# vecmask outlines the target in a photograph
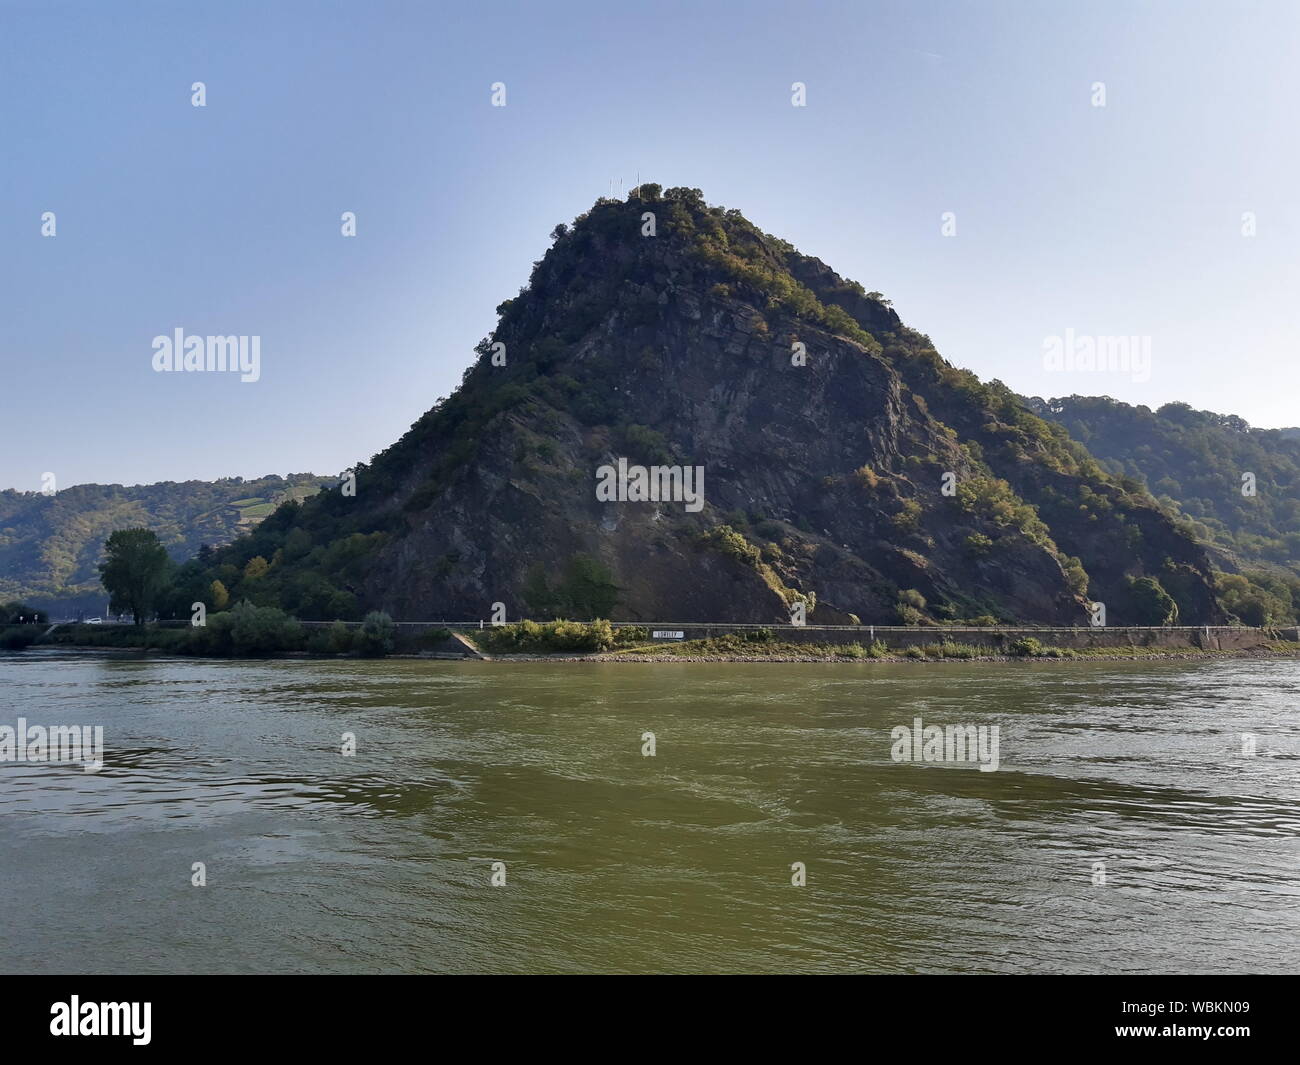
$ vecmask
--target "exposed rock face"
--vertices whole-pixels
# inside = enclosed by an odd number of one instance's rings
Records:
[[[804,601],[810,622],[898,623],[900,616],[1084,624],[1089,599],[1107,601],[1110,623],[1125,622],[1125,579],[1180,564],[1179,603],[1185,622],[1218,621],[1205,553],[1144,498],[1123,492],[1076,444],[1026,411],[1010,392],[950,367],[879,298],[751,226],[736,213],[706,207],[695,192],[643,186],[625,202],[603,201],[556,240],[520,296],[501,305],[501,321],[456,395],[423,417],[400,442],[357,471],[357,498],[328,495],[277,515],[227,557],[237,565],[299,529],[321,546],[353,533],[373,533],[364,559],[324,575],[354,593],[363,608],[385,609],[398,619],[489,618],[494,603],[504,603],[507,618],[603,613],[624,620],[789,622],[791,603]],[[600,501],[597,470],[621,459],[636,465],[700,467],[704,505],[695,511],[683,501]],[[291,587],[295,562],[283,561],[282,587]],[[504,344],[505,365],[494,365],[493,343]],[[655,236],[644,235],[646,212],[654,213]]]

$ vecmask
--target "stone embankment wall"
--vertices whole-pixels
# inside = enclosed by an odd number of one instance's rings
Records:
[[[1271,640],[1300,640],[1300,630],[1294,627],[1274,630],[1239,627],[1167,627],[983,628],[846,626],[824,627],[773,626],[769,630],[776,639],[789,642],[844,644],[855,643],[868,644],[875,640],[897,649],[949,641],[985,647],[994,654],[1006,651],[1020,638],[1034,638],[1044,645],[1078,650],[1092,648],[1137,647],[1182,648],[1208,650],[1238,650],[1261,646]],[[754,630],[754,626],[716,625],[678,625],[671,630],[683,632],[685,641]]]

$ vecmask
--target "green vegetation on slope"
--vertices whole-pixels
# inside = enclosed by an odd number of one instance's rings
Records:
[[[1300,573],[1300,440],[1289,438],[1283,430],[1254,429],[1240,417],[1195,410],[1185,403],[1169,403],[1153,411],[1145,406],[1133,406],[1105,397],[1074,397],[1028,400],[1031,407],[1063,427],[1116,477],[1127,477],[1149,491],[1166,507],[1184,518],[1190,530],[1247,563],[1272,563]],[[1252,483],[1242,481],[1246,474],[1252,475]]]
[[[38,492],[0,491],[0,598],[24,598],[59,614],[90,605],[102,610],[104,599],[97,570],[108,535],[116,530],[138,527],[154,530],[173,559],[182,560],[195,556],[203,545],[223,545],[254,526],[282,502],[309,497],[333,480],[306,474],[290,474],[287,478],[274,475],[252,480],[232,478],[215,481],[166,482],[133,487],[88,484],[69,487],[50,497]]]
[[[1028,407],[1065,429],[1080,445],[1086,446],[1104,468],[1132,490],[1149,490],[1186,532],[1215,547],[1223,572],[1216,574],[1216,589],[1223,606],[1251,625],[1288,624],[1300,618],[1300,441],[1293,430],[1256,430],[1240,417],[1195,410],[1185,403],[1169,403],[1154,411],[1103,397],[1072,396],[1045,400],[1036,397],[1025,401]]]

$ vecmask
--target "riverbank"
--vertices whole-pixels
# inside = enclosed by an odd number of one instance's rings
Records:
[[[682,645],[669,648],[651,648],[583,655],[529,655],[517,654],[488,656],[488,660],[504,662],[635,663],[848,663],[869,661],[887,663],[946,663],[957,662],[1020,663],[1074,661],[1088,662],[1276,658],[1300,657],[1300,642],[1273,641],[1262,647],[1200,650],[1191,648],[1139,647],[1116,647],[1078,651],[1044,646],[1042,653],[1012,655],[947,653],[942,649],[928,653],[923,649],[893,650],[875,654],[858,653],[837,646],[799,645],[796,649],[760,651],[728,651]]]
[[[718,640],[700,640],[671,645],[653,644],[592,653],[511,653],[499,654],[440,651],[397,651],[382,657],[403,660],[562,663],[760,663],[783,664],[812,663],[937,663],[970,662],[993,663],[1156,661],[1224,659],[1271,659],[1300,657],[1300,642],[1277,640],[1246,648],[1206,649],[1187,647],[1145,646],[1096,647],[1082,650],[1045,646],[1011,654],[991,654],[985,649],[950,642],[896,649],[883,646],[800,644],[729,646]],[[121,651],[181,658],[250,658],[292,660],[330,660],[371,657],[353,652],[331,652],[295,650],[247,656],[182,654],[163,645],[140,642],[114,643],[102,640],[82,643],[66,640],[33,642],[25,646],[76,651]]]

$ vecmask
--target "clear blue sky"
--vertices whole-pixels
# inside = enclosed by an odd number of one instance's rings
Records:
[[[1153,406],[1177,398],[1266,426],[1298,425],[1300,6],[1294,3],[644,3],[120,3],[0,2],[0,404],[8,431],[0,457],[0,486],[36,490],[46,470],[67,485],[340,470],[383,449],[458,381],[499,302],[519,291],[556,222],[569,221],[618,180],[692,186],[887,297],[950,360],[1030,394],[1104,393]],[[261,335],[262,380],[152,372],[152,338],[180,327],[190,333]],[[1151,336],[1151,376],[1044,373],[1043,338],[1065,333]],[[341,212],[357,212],[358,237],[340,236]],[[807,107],[791,107],[791,82],[807,83]],[[490,84],[507,84],[507,107],[490,107]],[[192,82],[207,84],[207,107],[190,106]],[[57,237],[41,237],[42,212],[56,212]],[[957,236],[940,236],[942,213],[956,214]],[[1257,215],[1257,237],[1240,235],[1245,211]],[[1090,105],[1096,81],[1106,84],[1106,107]]]

